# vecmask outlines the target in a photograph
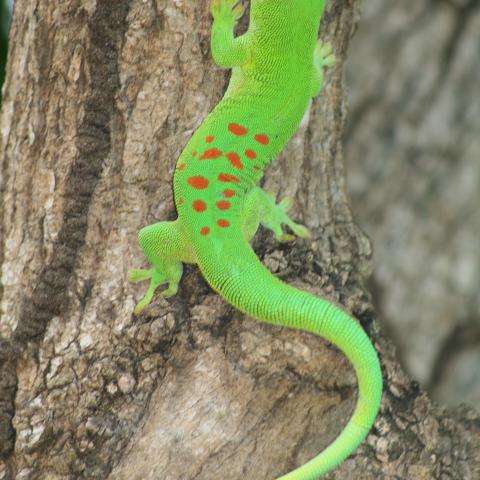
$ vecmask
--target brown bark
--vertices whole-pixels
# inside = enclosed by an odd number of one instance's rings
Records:
[[[134,237],[141,226],[174,216],[170,182],[175,159],[191,133],[221,96],[229,76],[212,65],[208,50],[209,20],[207,2],[138,1],[98,2],[17,0],[11,35],[10,61],[1,123],[2,201],[2,260],[0,422],[0,479],[133,478],[183,479],[274,478],[318,453],[341,430],[355,402],[356,380],[344,357],[320,338],[261,324],[238,314],[208,288],[195,268],[187,267],[179,294],[168,301],[158,297],[141,318],[132,317],[132,308],[146,286],[130,286],[126,281],[126,269],[144,262]],[[296,198],[296,216],[313,230],[313,240],[278,246],[267,232],[261,232],[253,244],[268,267],[286,281],[342,304],[363,323],[382,356],[386,385],[382,413],[366,443],[329,478],[356,479],[407,478],[411,479],[478,478],[479,418],[469,410],[450,414],[437,407],[404,375],[388,342],[380,337],[364,282],[372,268],[370,242],[354,223],[346,197],[341,142],[345,116],[343,74],[344,60],[358,13],[358,1],[330,2],[322,24],[322,37],[331,40],[339,60],[297,134],[265,177],[265,188]]]

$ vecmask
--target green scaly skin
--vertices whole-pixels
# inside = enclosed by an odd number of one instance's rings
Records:
[[[291,200],[285,199],[277,205],[272,197],[256,186],[266,167],[279,153],[298,126],[311,98],[319,93],[323,80],[323,68],[334,63],[330,45],[316,41],[325,0],[252,0],[249,31],[236,39],[233,32],[236,21],[243,15],[243,8],[234,0],[213,0],[211,6],[213,18],[211,45],[214,60],[220,66],[233,69],[230,84],[224,97],[193,135],[178,160],[174,178],[174,192],[178,219],[172,222],[162,222],[143,228],[139,233],[140,246],[153,266],[150,270],[129,270],[130,281],[150,280],[150,287],[134,311],[138,314],[149,304],[157,287],[166,283],[167,287],[161,294],[165,297],[176,294],[182,271],[182,263],[196,263],[211,287],[242,312],[265,322],[304,330],[320,335],[337,346],[353,364],[359,382],[359,396],[353,415],[343,431],[324,451],[307,463],[279,479],[284,480],[314,480],[333,469],[357,448],[370,430],[379,409],[382,389],[381,371],[376,353],[369,339],[357,322],[341,309],[327,301],[291,287],[277,279],[261,263],[248,243],[261,223],[272,230],[280,242],[293,238],[283,232],[282,225],[286,225],[298,236],[307,238],[309,231],[286,216]]]

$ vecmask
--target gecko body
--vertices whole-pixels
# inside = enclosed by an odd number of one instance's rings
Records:
[[[248,243],[261,223],[272,230],[279,241],[289,240],[293,237],[283,231],[285,224],[298,236],[307,238],[309,231],[288,217],[289,198],[276,205],[273,198],[256,186],[267,166],[278,154],[298,127],[311,98],[319,93],[323,80],[323,69],[334,62],[330,46],[317,41],[318,30],[325,0],[252,0],[249,29],[243,36],[233,37],[234,25],[244,12],[235,0],[212,0],[213,21],[211,44],[213,58],[219,66],[232,69],[231,80],[224,96],[187,143],[177,162],[174,177],[174,194],[179,219],[147,226],[139,232],[140,245],[153,266],[147,270],[134,269],[129,272],[130,281],[150,280],[150,288],[135,309],[138,314],[150,302],[157,287],[166,284],[163,296],[176,294],[184,263],[196,263],[210,286],[238,309],[261,321],[309,331],[322,336],[340,348],[353,364],[359,383],[359,396],[353,416],[337,439],[315,458],[278,480],[315,480],[332,469],[346,458],[364,439],[372,425],[380,404],[382,381],[378,358],[368,337],[361,328],[346,312],[327,301],[292,287],[277,279],[262,264]]]

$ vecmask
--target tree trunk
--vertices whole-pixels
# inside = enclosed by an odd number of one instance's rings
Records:
[[[411,373],[435,394],[435,398],[453,405],[468,401],[480,411],[480,294],[480,250],[479,246],[480,220],[478,209],[480,202],[480,94],[480,4],[477,0],[430,2],[426,0],[369,0],[350,52],[348,74],[351,96],[349,122],[345,137],[345,154],[354,215],[372,238],[375,247],[376,267],[372,291],[379,312],[398,348],[399,355]]]
[[[195,268],[187,268],[178,295],[167,300],[158,297],[140,318],[133,317],[132,309],[145,287],[126,283],[126,268],[145,262],[135,240],[140,226],[175,216],[171,192],[172,167],[183,145],[224,92],[228,75],[213,65],[208,51],[210,19],[207,2],[120,0],[116,2],[56,2],[16,0],[12,27],[6,88],[1,121],[1,242],[2,286],[0,340],[0,479],[110,478],[115,479],[274,479],[318,453],[340,432],[355,403],[356,379],[345,358],[326,342],[311,335],[262,324],[242,316],[209,289]],[[280,196],[295,196],[295,218],[305,222],[313,233],[312,240],[279,245],[263,230],[253,243],[266,265],[283,280],[342,304],[359,319],[372,338],[382,358],[386,388],[381,414],[366,443],[329,478],[356,479],[476,479],[479,474],[479,417],[467,410],[451,414],[436,406],[402,373],[389,342],[380,336],[364,283],[372,268],[370,242],[354,223],[346,197],[341,142],[345,116],[343,68],[360,1],[330,1],[322,23],[321,37],[332,41],[338,62],[328,74],[325,88],[281,157],[268,171],[263,185]]]

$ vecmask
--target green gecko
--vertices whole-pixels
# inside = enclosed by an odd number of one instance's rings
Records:
[[[256,185],[267,166],[278,154],[298,127],[311,98],[319,94],[323,81],[323,70],[334,63],[331,46],[316,40],[326,0],[251,0],[249,31],[238,37],[234,37],[234,26],[245,10],[236,0],[212,0],[211,11],[213,18],[211,48],[214,60],[219,66],[232,69],[231,81],[223,98],[189,140],[178,160],[173,181],[178,220],[153,224],[139,231],[139,244],[153,267],[147,270],[133,269],[128,272],[130,281],[150,280],[149,290],[134,310],[138,315],[150,302],[158,286],[168,285],[160,294],[166,297],[176,294],[184,263],[197,264],[209,285],[235,307],[254,318],[270,323],[303,330],[322,336],[341,350],[353,365],[358,379],[359,395],[353,415],[340,435],[320,454],[296,470],[281,476],[278,480],[314,480],[332,470],[356,449],[368,433],[378,412],[382,393],[382,377],[378,357],[367,335],[354,319],[330,302],[289,286],[272,275],[260,262],[249,243],[260,224],[272,230],[279,241],[293,238],[282,230],[285,224],[299,237],[309,237],[307,228],[292,221],[287,214],[291,199],[285,199],[276,205],[274,199]]]

